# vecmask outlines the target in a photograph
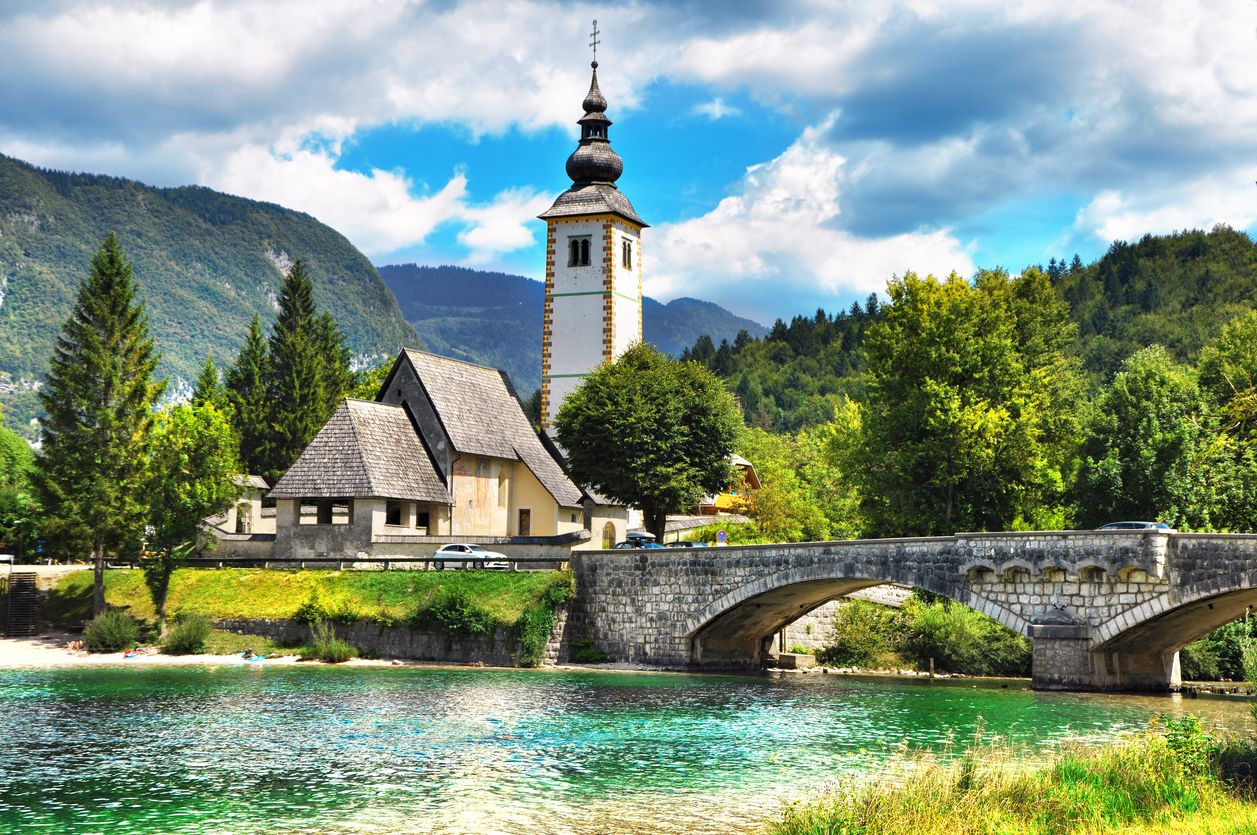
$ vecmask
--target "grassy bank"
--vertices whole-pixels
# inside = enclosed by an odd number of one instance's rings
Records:
[[[979,745],[954,760],[923,753],[900,760],[873,783],[832,791],[812,801],[793,805],[767,830],[770,835],[914,835],[922,833],[1022,833],[1029,835],[1065,833],[1257,833],[1257,806],[1253,802],[1252,769],[1257,760],[1257,744],[1250,740],[1215,741],[1203,733],[1192,716],[1103,748],[1072,747],[1060,752],[1048,762],[1035,764],[1029,752],[1001,745]]]
[[[324,621],[343,624],[366,621],[388,626],[408,625],[451,632],[487,634],[498,628],[516,629],[523,646],[520,663],[537,664],[554,623],[554,610],[571,596],[573,580],[569,572],[409,571],[377,572],[289,571],[227,569],[178,569],[172,577],[167,609],[171,615],[198,614],[214,620],[230,619]],[[91,614],[92,573],[78,572],[61,577],[49,594],[43,613],[47,621],[66,627],[79,627]],[[147,624],[156,616],[141,571],[119,568],[106,573],[106,603]]]

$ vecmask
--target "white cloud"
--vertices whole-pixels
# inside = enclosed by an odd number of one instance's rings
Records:
[[[1074,230],[1106,244],[1115,240],[1132,240],[1147,234],[1165,233],[1194,228],[1208,229],[1219,223],[1242,229],[1257,222],[1257,163],[1179,186],[1171,192],[1164,190],[1126,194],[1113,190],[1100,193],[1077,213]]]
[[[741,115],[741,109],[724,101],[720,96],[709,101],[698,104],[694,107],[694,111],[713,120]]]
[[[458,235],[459,242],[473,251],[468,263],[483,264],[501,254],[536,246],[536,239],[533,233],[536,216],[549,207],[553,200],[552,196],[537,193],[528,189],[511,189],[499,193],[488,206],[467,208],[462,216],[471,225]]]
[[[911,270],[927,274],[970,273],[974,267],[965,247],[946,229],[923,230],[881,238],[860,238],[834,225],[840,214],[840,193],[846,174],[846,161],[820,141],[829,124],[806,130],[801,138],[774,160],[750,168],[736,190],[705,215],[656,229],[649,251],[655,253],[646,276],[646,292],[663,299],[689,294],[716,300],[754,319],[789,314],[779,306],[793,295],[810,290],[841,299],[883,290],[888,277]],[[766,311],[760,304],[775,297],[778,307]]]

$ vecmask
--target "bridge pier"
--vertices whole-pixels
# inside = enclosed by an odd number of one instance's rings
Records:
[[[1032,671],[1032,687],[1037,690],[1080,690],[1146,692],[1164,692],[1180,689],[1181,675],[1178,652],[1130,652],[1092,648],[1090,626],[1081,625],[1035,625],[1030,627],[1030,636],[1033,642]]]

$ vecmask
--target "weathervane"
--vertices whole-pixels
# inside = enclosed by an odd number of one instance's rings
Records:
[[[589,44],[593,51],[593,62],[596,67],[597,62],[596,57],[597,47],[601,42],[598,38],[599,32],[596,18],[593,22],[593,27],[591,35],[591,40]]]

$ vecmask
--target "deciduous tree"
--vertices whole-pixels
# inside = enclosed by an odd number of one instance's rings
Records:
[[[154,405],[164,386],[151,380],[156,361],[143,304],[137,301],[131,269],[115,236],[110,233],[94,257],[89,277],[81,284],[75,306],[58,339],[41,398],[46,413],[37,482],[45,510],[45,533],[71,555],[80,549],[89,551],[95,568],[94,613],[104,610],[104,567],[107,554],[138,546],[147,512],[142,491],[147,479],[148,443]]]
[[[226,510],[240,493],[234,477],[241,471],[236,453],[238,442],[228,417],[210,402],[199,405],[177,405],[159,414],[153,432],[152,456],[146,493],[150,509],[150,535],[141,565],[163,636],[166,628],[166,598],[173,569],[195,548],[206,518]]]
[[[726,488],[734,475],[729,459],[738,442],[743,427],[737,402],[711,373],[694,363],[671,360],[647,345],[632,346],[616,361],[600,365],[565,401],[555,419],[558,440],[567,452],[572,476],[608,496],[643,511],[648,529],[662,539],[667,515],[695,505],[701,496]]]

